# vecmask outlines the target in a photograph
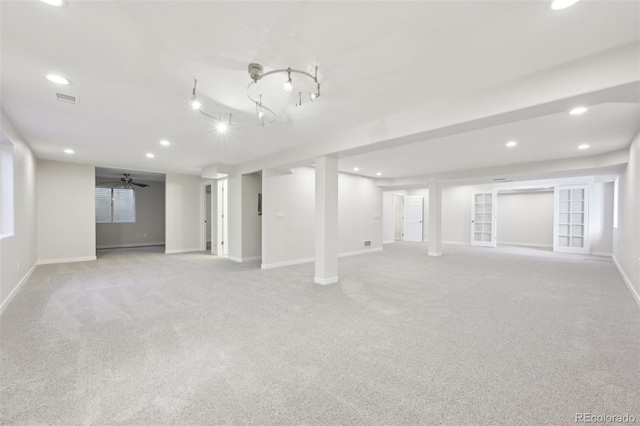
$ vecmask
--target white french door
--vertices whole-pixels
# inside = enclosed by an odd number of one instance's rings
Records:
[[[404,203],[403,228],[403,241],[414,241],[423,242],[423,196],[404,196]]]
[[[572,185],[570,186],[557,186],[554,190],[554,236],[553,251],[558,252],[584,254],[588,254],[590,250],[588,227],[589,220],[588,209],[588,185]]]
[[[496,231],[496,222],[497,214],[496,210],[497,204],[497,195],[495,190],[490,192],[476,193],[472,193],[471,216],[471,229],[470,244],[473,246],[496,247],[497,238]]]

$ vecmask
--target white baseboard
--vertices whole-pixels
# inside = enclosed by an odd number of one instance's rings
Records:
[[[445,244],[458,245],[462,245],[466,246],[471,245],[467,242],[451,241],[443,241],[440,243]]]
[[[199,248],[189,248],[185,249],[168,249],[170,250],[165,249],[165,254],[176,254],[181,253],[196,252],[203,251]]]
[[[429,256],[435,257],[442,256],[442,252],[433,252],[429,251],[428,253],[428,257]]]
[[[377,252],[383,251],[383,247],[379,247],[377,248],[373,248],[369,249],[350,252],[343,253],[339,254],[338,255],[339,258],[352,256]]]
[[[395,243],[395,240],[390,240],[386,241],[383,241],[383,244],[388,244]]]
[[[241,263],[245,262],[261,260],[262,258],[261,256],[247,257],[243,258],[232,256],[228,256],[228,259],[233,261],[236,262]]]
[[[37,263],[39,265],[49,264],[68,263],[77,262],[94,261],[98,258],[95,256],[88,256],[84,257],[68,258],[48,259],[38,260]]]
[[[314,277],[314,283],[322,285],[327,285],[335,283],[339,282],[338,281],[338,277],[336,276],[337,277],[325,278]]]
[[[553,244],[545,244],[529,243],[509,242],[498,241],[497,244],[500,245],[508,245],[526,247],[547,248],[553,248]]]
[[[37,261],[24,276],[9,294],[5,300],[0,306],[0,316],[18,292],[21,287],[29,278],[38,265]]]
[[[621,266],[614,255],[612,255],[612,259],[618,270],[623,278],[624,281],[631,292],[633,296],[639,307],[640,307],[640,296],[636,290],[635,290],[626,274],[625,273]]]
[[[613,255],[612,253],[600,252],[592,252],[589,254],[596,256],[612,257]]]
[[[163,242],[157,242],[155,243],[136,243],[126,244],[108,245],[96,246],[96,249],[104,249],[125,248],[145,247],[154,246],[163,246],[166,244]]]
[[[313,257],[309,258],[297,259],[288,261],[278,262],[267,264],[262,263],[261,268],[264,269],[271,269],[286,266],[290,266],[300,264],[314,262],[316,257]]]

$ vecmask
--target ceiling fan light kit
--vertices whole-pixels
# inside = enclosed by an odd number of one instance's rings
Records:
[[[256,108],[257,122],[249,123],[232,121],[232,114],[228,114],[221,118],[203,110],[201,101],[198,99],[196,90],[197,80],[194,80],[194,84],[192,92],[191,101],[192,108],[199,111],[202,114],[216,121],[218,131],[223,132],[230,126],[264,127],[273,124],[277,119],[277,115],[274,110],[268,107],[263,104],[263,96],[267,95],[268,91],[263,92],[253,96],[251,92],[252,87],[258,87],[259,83],[265,78],[277,74],[287,74],[282,87],[285,92],[292,92],[295,88],[292,74],[296,74],[312,80],[315,89],[298,91],[298,101],[295,106],[302,106],[302,95],[309,96],[309,100],[313,102],[320,96],[320,83],[318,79],[318,67],[316,64],[314,74],[289,67],[265,72],[263,66],[257,63],[250,63],[248,66],[248,71],[251,81],[247,87],[247,96]]]
[[[130,189],[134,190],[135,188],[132,186],[144,187],[148,187],[151,185],[144,183],[134,182],[133,178],[130,177],[130,174],[124,173],[122,178],[120,178],[120,182],[99,182],[98,185],[110,185],[115,184],[112,188],[126,189]]]

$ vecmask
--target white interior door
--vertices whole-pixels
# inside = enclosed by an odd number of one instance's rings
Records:
[[[497,237],[496,228],[497,210],[496,212],[497,202],[497,196],[496,191],[489,192],[477,193],[472,194],[471,215],[471,229],[470,244],[473,246],[496,247]]]
[[[584,254],[588,254],[590,250],[588,227],[589,220],[588,209],[589,211],[588,198],[588,185],[572,185],[570,186],[559,186],[554,189],[554,238],[553,251],[558,252]]]
[[[423,196],[404,196],[404,203],[403,228],[403,241],[416,241],[420,242],[423,241]]]

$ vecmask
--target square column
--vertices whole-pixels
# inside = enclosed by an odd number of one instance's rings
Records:
[[[338,158],[326,157],[320,157],[316,159],[315,192],[315,273],[314,282],[324,285],[338,282],[337,266],[338,252]]]
[[[441,205],[442,199],[442,192],[441,183],[433,182],[429,184],[429,225],[428,256],[442,256],[441,227],[441,217],[442,209]]]

